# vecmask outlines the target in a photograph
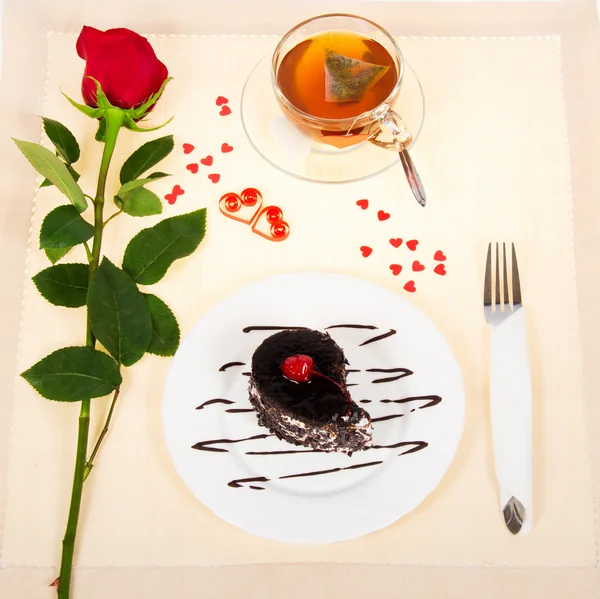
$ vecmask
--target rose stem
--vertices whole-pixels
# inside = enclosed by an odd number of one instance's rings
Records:
[[[317,376],[322,378],[328,381],[334,385],[343,393],[347,400],[348,404],[346,415],[348,417],[351,413],[351,404],[352,400],[348,391],[335,381],[329,377],[315,370],[313,372],[313,376]]]
[[[84,481],[87,479],[94,465],[93,462],[104,438],[108,432],[109,427],[113,414],[116,403],[120,393],[120,387],[116,387],[108,414],[103,428],[101,432],[90,456],[86,463],[84,471]]]
[[[58,588],[58,599],[68,599],[70,594],[71,574],[76,536],[82,496],[90,420],[90,399],[84,399],[81,404],[78,428],[78,436],[74,474],[68,518],[64,537]],[[88,277],[89,282],[98,267],[101,251],[103,227],[103,214],[107,176],[119,131],[123,123],[123,113],[118,109],[108,109],[105,114],[106,124],[106,132],[105,143],[98,178],[97,190],[94,202],[94,235],[91,259],[89,260]],[[86,338],[86,345],[94,348],[96,340],[91,329],[90,320],[88,315]]]

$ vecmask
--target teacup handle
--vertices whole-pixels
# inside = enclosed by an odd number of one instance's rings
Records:
[[[388,142],[382,141],[377,139],[381,132],[381,128],[369,141],[383,148],[398,151],[399,155],[407,180],[414,195],[420,205],[425,207],[426,203],[426,196],[425,191],[415,166],[408,152],[408,148],[412,142],[413,138],[408,128],[403,120],[397,113],[390,109],[383,114],[378,120],[381,127],[387,128],[392,134],[393,141]]]

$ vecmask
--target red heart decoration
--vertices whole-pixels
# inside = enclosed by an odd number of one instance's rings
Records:
[[[400,238],[393,238],[389,240],[389,243],[395,248],[397,248],[401,246],[403,240]]]
[[[373,251],[371,247],[367,246],[361,246],[360,249],[362,253],[363,257],[367,257],[371,255],[372,251]]]
[[[195,174],[198,172],[199,168],[198,164],[196,163],[191,163],[186,166],[186,169],[190,171],[191,173]]]
[[[221,147],[222,154],[223,153],[228,153],[232,151],[233,151],[234,148],[226,143],[223,143]]]
[[[357,204],[361,209],[365,210],[368,208],[369,204],[369,200],[367,199],[361,199],[356,202],[356,206]]]
[[[435,252],[434,256],[434,260],[439,261],[445,261],[446,259],[446,257],[441,250],[439,250]]]
[[[439,275],[443,275],[442,276],[446,275],[445,265],[443,264],[439,264],[434,268],[434,272]]]
[[[208,155],[208,156],[200,160],[201,165],[210,166],[213,164],[213,157],[210,155]]]
[[[219,202],[219,208],[222,214],[228,217],[246,224],[251,224],[260,209],[262,205],[262,195],[257,189],[251,188],[246,188],[240,196],[236,193],[228,193],[222,196]]]
[[[261,211],[258,216],[252,227],[253,232],[269,240],[278,242],[286,239],[289,235],[290,229],[288,224],[283,219],[283,212],[278,206],[268,206]]]
[[[422,264],[417,260],[418,261],[414,261],[412,265],[412,270],[415,272],[419,272],[424,270],[425,268],[426,267]]]
[[[402,270],[402,266],[398,264],[391,264],[389,267],[392,272],[393,275],[395,276],[399,275]]]
[[[390,218],[390,214],[382,210],[379,210],[378,213],[378,218],[380,221],[384,221]]]
[[[218,183],[220,179],[220,174],[209,174],[208,177],[211,181],[214,184]]]
[[[229,100],[225,97],[221,96],[218,96],[216,100],[216,105],[218,106],[222,106],[223,104],[227,104]]]
[[[224,105],[221,109],[219,113],[222,116],[226,116],[231,114],[231,110],[228,106]]]
[[[185,193],[183,189],[178,185],[175,185],[172,190],[172,192],[167,194],[164,196],[167,201],[171,205],[175,203],[178,195],[182,195]]]
[[[417,246],[419,242],[418,241],[413,239],[406,242],[406,246],[412,251],[415,251]]]
[[[188,154],[192,152],[195,148],[195,146],[191,144],[187,143],[185,143],[184,142],[183,147],[184,154]]]
[[[415,284],[413,280],[409,280],[404,286],[404,289],[407,291],[412,293],[416,291],[416,289]]]

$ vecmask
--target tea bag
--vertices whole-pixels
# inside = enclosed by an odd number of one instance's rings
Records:
[[[375,64],[347,57],[335,51],[327,49],[324,63],[325,73],[325,93],[327,102],[342,102],[359,101],[369,89],[379,81],[390,67]]]

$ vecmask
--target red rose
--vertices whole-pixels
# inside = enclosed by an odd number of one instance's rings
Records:
[[[152,47],[147,39],[130,30],[124,28],[110,29],[104,32],[88,26],[84,26],[78,38],[76,47],[78,54],[86,63],[82,85],[82,95],[86,105],[97,108],[96,97],[96,84],[93,79],[98,80],[111,105],[125,109],[136,108],[144,103],[153,94],[157,92],[168,76],[168,71],[165,65],[158,60]]]

